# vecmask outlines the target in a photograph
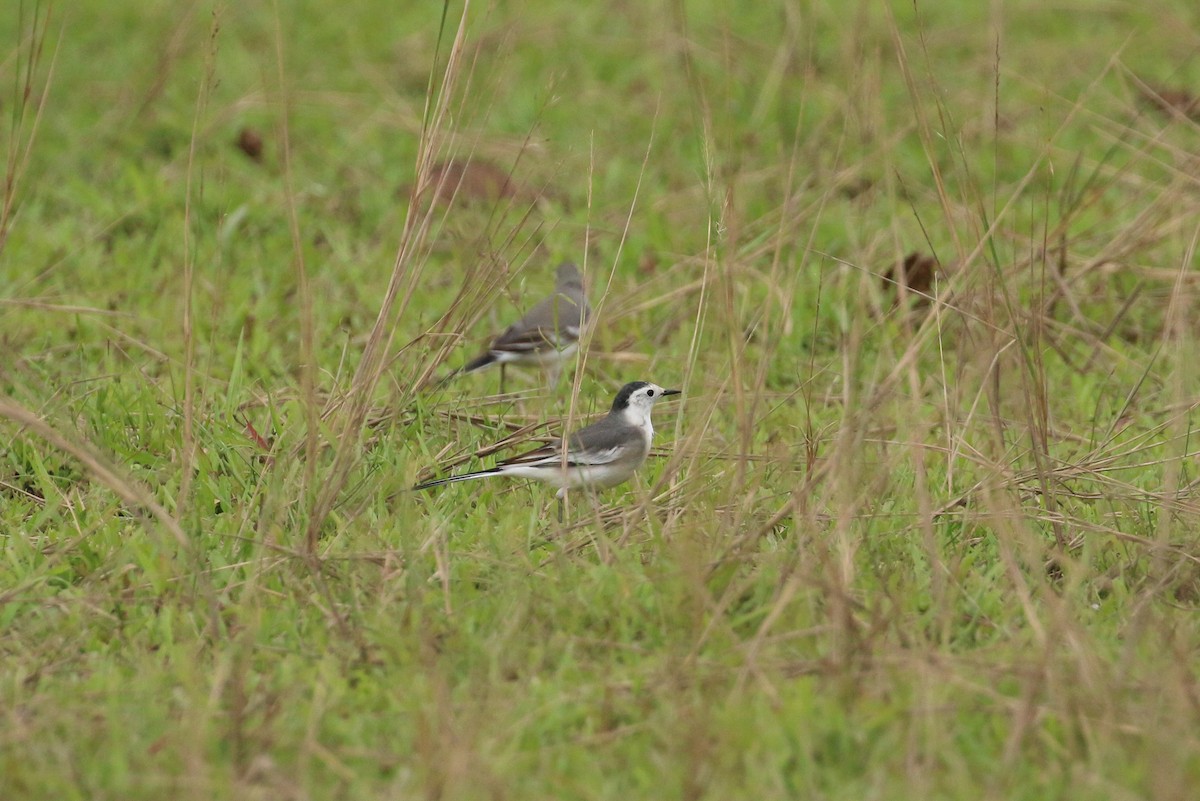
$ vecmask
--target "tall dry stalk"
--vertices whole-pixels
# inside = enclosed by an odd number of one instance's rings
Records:
[[[390,349],[396,320],[404,313],[420,283],[425,262],[419,256],[434,219],[434,205],[420,203],[423,194],[429,187],[431,170],[448,131],[448,108],[461,72],[470,2],[465,1],[439,86],[435,92],[431,75],[418,150],[415,179],[397,253],[385,295],[342,406],[333,462],[311,508],[306,535],[306,549],[310,556],[316,554],[321,529],[343,489],[356,462],[363,428],[374,392],[385,370],[386,356]],[[416,383],[411,382],[398,400],[403,403],[415,391]],[[444,2],[442,29],[443,33],[450,5]]]

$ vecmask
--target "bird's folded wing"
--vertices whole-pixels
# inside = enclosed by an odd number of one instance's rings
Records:
[[[551,347],[556,349],[575,341],[578,336],[578,327],[573,328],[567,327],[564,332],[568,335],[565,341],[559,331],[554,328],[526,328],[518,324],[511,327],[498,337],[493,343],[491,349],[515,352],[527,352],[541,350]]]
[[[594,466],[610,464],[620,459],[628,450],[628,446],[618,445],[610,447],[568,451],[565,463],[567,467]],[[559,467],[564,464],[561,443],[553,443],[511,458],[497,465],[498,467],[511,466],[543,466],[548,468]]]
[[[586,313],[579,303],[566,295],[558,294],[539,303],[523,318],[511,326],[495,340],[493,347],[516,351],[544,349],[547,345],[557,348],[568,345],[578,339],[581,325]]]

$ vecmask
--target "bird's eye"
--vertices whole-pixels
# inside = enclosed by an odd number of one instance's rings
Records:
[[[654,397],[655,393],[653,389],[648,389],[647,392],[647,396],[650,397]]]

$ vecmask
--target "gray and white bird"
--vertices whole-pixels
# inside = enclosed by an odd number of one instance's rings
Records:
[[[579,340],[591,315],[581,274],[577,265],[568,261],[557,266],[555,293],[537,304],[522,318],[510,326],[490,343],[487,350],[451,375],[474,372],[496,364],[502,366],[512,364],[543,367],[550,373],[550,384],[556,384],[563,364],[577,352]]]
[[[668,396],[680,394],[680,390],[668,389],[643,381],[627,383],[618,393],[610,411],[604,418],[573,433],[566,440],[565,454],[562,439],[498,463],[494,468],[456,475],[419,484],[412,489],[422,490],[446,484],[496,476],[509,476],[535,479],[558,487],[557,497],[562,500],[569,489],[580,487],[593,488],[608,488],[627,481],[645,461],[649,453],[654,431],[650,413],[657,401]]]

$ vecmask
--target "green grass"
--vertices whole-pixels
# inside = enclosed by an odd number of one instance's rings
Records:
[[[1200,518],[1195,460],[1198,123],[1147,103],[1147,90],[1200,90],[1199,13],[1185,0],[1133,4],[807,3],[472,4],[468,10],[417,3],[175,4],[23,3],[0,13],[0,139],[7,157],[0,245],[0,781],[3,798],[456,798],[1185,799],[1200,780]],[[575,426],[634,378],[684,388],[683,402],[658,407],[656,454],[629,485],[572,502],[566,524],[556,522],[552,490],[519,482],[474,482],[414,496],[405,490],[429,471],[491,464],[477,453],[527,425]],[[535,374],[479,375],[432,387],[548,286],[559,258],[584,262],[599,323],[572,379],[547,393]],[[410,207],[410,190],[437,160],[475,155],[548,195]],[[911,250],[935,254],[944,266],[932,307],[898,304],[880,275]],[[263,137],[261,163],[234,145],[243,128]]]

